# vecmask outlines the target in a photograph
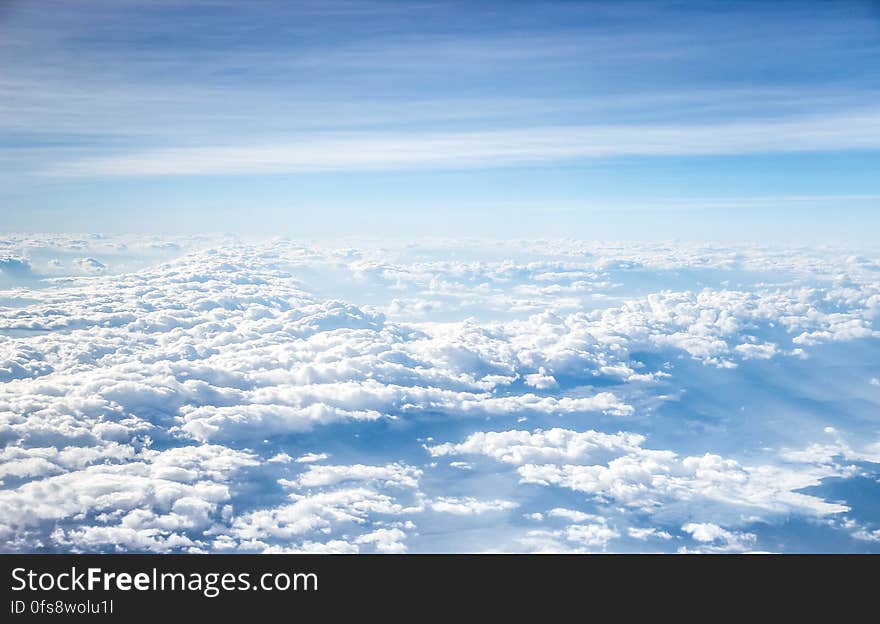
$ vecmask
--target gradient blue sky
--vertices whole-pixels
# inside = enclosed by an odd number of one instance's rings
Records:
[[[3,231],[139,231],[172,233],[216,231],[322,238],[337,235],[425,236],[545,236],[823,241],[877,240],[880,200],[880,2],[854,2],[290,2],[160,1],[5,2],[0,5],[0,208]]]

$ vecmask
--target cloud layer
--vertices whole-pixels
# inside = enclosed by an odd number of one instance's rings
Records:
[[[880,447],[876,423],[880,297],[880,263],[870,254],[820,250],[593,244],[571,241],[493,244],[444,241],[401,249],[325,248],[281,240],[249,245],[229,240],[17,236],[1,241],[6,290],[0,292],[0,533],[4,550],[368,552],[673,550],[702,551],[865,549],[879,529],[862,501],[872,499]],[[833,484],[863,488],[852,500]]]
[[[679,156],[859,150],[880,149],[878,114],[875,110],[858,110],[832,116],[797,119],[773,119],[706,125],[581,126],[482,131],[472,133],[370,134],[317,136],[287,144],[225,145],[206,147],[183,147],[116,155],[106,158],[88,158],[59,165],[47,173],[66,176],[169,176],[350,171],[387,169],[489,167],[591,158],[633,156]]]

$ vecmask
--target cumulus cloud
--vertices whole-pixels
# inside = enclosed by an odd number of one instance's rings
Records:
[[[729,531],[717,525],[710,523],[687,523],[681,527],[684,532],[690,534],[693,540],[702,544],[696,552],[743,552],[750,550],[756,538],[755,534]],[[683,549],[679,552],[692,552],[687,549]]]
[[[499,543],[480,545],[481,550],[594,551],[638,544],[672,549],[673,538],[688,540],[686,549],[749,550],[761,547],[761,526],[788,518],[818,518],[864,545],[874,528],[827,519],[858,514],[858,502],[814,489],[837,480],[869,476],[880,459],[877,443],[862,427],[878,400],[873,378],[880,291],[876,261],[846,251],[584,243],[579,241],[510,242],[503,246],[450,241],[404,249],[327,248],[280,240],[254,244],[227,239],[12,235],[0,240],[0,271],[36,281],[0,292],[0,538],[4,550],[355,552],[419,550],[425,535],[445,534],[455,548],[458,526],[498,525]],[[839,396],[821,395],[818,387],[829,374]],[[794,411],[801,428],[777,424]],[[523,529],[524,515],[545,524]],[[846,359],[833,350],[846,344]]]
[[[430,506],[434,511],[458,515],[478,515],[490,512],[504,511],[514,509],[519,505],[513,501],[501,500],[480,500],[470,497],[465,498],[447,497],[441,497],[430,502]]]
[[[485,455],[505,463],[519,465],[531,462],[546,461],[589,461],[606,457],[612,457],[618,453],[637,450],[645,439],[642,435],[628,433],[606,434],[590,430],[581,432],[555,428],[547,431],[537,430],[533,432],[521,430],[513,430],[501,432],[478,432],[471,435],[463,442],[458,444],[446,443],[425,448],[433,456],[456,455]]]
[[[553,530],[547,529],[528,530],[523,537],[517,539],[519,549],[532,553],[580,553],[601,552],[605,551],[611,542],[621,536],[620,532],[615,528],[609,525],[607,520],[600,516],[589,516],[590,522],[585,522],[586,518],[560,529]]]
[[[287,497],[289,501],[274,507],[256,510],[235,517],[229,526],[216,530],[241,549],[274,552],[279,548],[305,549],[310,535],[342,533],[340,539],[358,550],[364,545],[372,545],[378,552],[403,552],[406,534],[403,529],[416,527],[411,520],[405,520],[390,528],[381,526],[391,520],[416,516],[424,511],[424,497],[418,487],[421,471],[400,465],[376,466],[353,465],[349,466],[313,466],[298,480],[279,480],[280,484],[291,491]]]
[[[407,551],[407,547],[403,542],[406,538],[406,534],[399,529],[395,528],[389,529],[381,528],[360,536],[356,539],[356,543],[361,544],[373,544],[378,552],[385,553],[403,553]]]
[[[330,457],[328,453],[307,453],[302,455],[295,460],[298,463],[310,463],[322,461],[327,459]]]
[[[746,466],[714,454],[682,457],[672,451],[643,448],[644,437],[627,433],[607,434],[556,429],[547,432],[514,430],[503,432],[482,432],[473,434],[460,444],[447,443],[426,448],[432,455],[484,455],[516,467],[521,483],[560,487],[587,494],[602,502],[611,502],[664,518],[699,513],[733,522],[754,513],[777,516],[795,512],[815,516],[823,516],[847,511],[849,507],[800,492],[804,488],[820,484],[822,478],[841,474],[831,466],[811,466],[807,468],[772,465]],[[581,512],[556,508],[548,513],[575,520],[582,516]]]
[[[75,264],[83,271],[89,273],[99,273],[104,271],[108,268],[103,262],[91,257],[87,257],[85,258],[80,258],[75,260]]]
[[[237,471],[257,463],[252,455],[223,447],[189,446],[160,451],[144,450],[133,461],[87,466],[83,468],[29,481],[15,488],[0,490],[0,534],[38,533],[44,525],[73,518],[78,520],[78,527],[65,531],[60,528],[53,534],[56,541],[81,547],[111,545],[133,550],[157,550],[163,545],[171,547],[195,545],[180,529],[208,528],[213,518],[222,514],[222,505],[231,498],[229,481]]]
[[[633,538],[642,541],[651,539],[672,540],[672,535],[666,531],[660,530],[654,527],[629,527],[627,531],[628,535]]]
[[[574,522],[582,522],[593,519],[597,519],[597,516],[579,511],[565,508],[553,508],[545,514],[550,517],[567,519]]]
[[[327,465],[309,466],[306,472],[293,482],[282,481],[282,483],[306,488],[319,487],[352,481],[380,482],[386,486],[405,487],[416,487],[422,475],[422,470],[400,464],[391,464],[383,466],[370,466],[358,464],[345,466]]]

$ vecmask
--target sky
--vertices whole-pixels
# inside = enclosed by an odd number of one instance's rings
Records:
[[[876,214],[880,200],[880,5],[874,1],[806,2],[317,2],[135,1],[29,2],[2,0],[0,8],[0,210],[3,231],[186,233],[221,232],[323,239],[344,236],[368,236],[406,240],[429,236],[548,237],[871,243],[880,233]]]
[[[553,2],[109,0],[0,2],[0,552],[880,552],[880,3],[853,2]]]

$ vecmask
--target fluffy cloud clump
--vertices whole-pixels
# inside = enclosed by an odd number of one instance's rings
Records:
[[[425,549],[576,551],[622,549],[748,550],[761,548],[761,527],[793,518],[862,536],[876,530],[847,500],[819,491],[829,479],[863,479],[879,461],[860,411],[878,403],[876,360],[880,311],[880,264],[867,258],[821,251],[533,243],[491,247],[445,242],[404,249],[324,248],[283,241],[247,245],[232,240],[15,236],[0,243],[0,371],[0,537],[4,550],[144,551],[401,552]],[[838,344],[857,345],[865,360],[850,362],[864,383],[847,378],[847,423],[827,412],[823,426],[834,423],[835,442],[791,436],[766,411],[750,430],[734,405],[706,406],[734,378],[758,402],[772,403],[760,375],[774,375],[773,401],[792,399],[778,408],[785,417],[806,391],[784,375],[787,365],[818,371]],[[565,507],[541,502],[548,488],[571,500]],[[491,542],[481,530],[496,527]],[[803,422],[821,418],[811,409]]]
[[[605,501],[664,518],[674,515],[684,517],[697,513],[706,518],[721,518],[728,523],[738,523],[754,512],[765,517],[795,513],[822,516],[848,511],[848,507],[801,493],[797,491],[818,484],[822,478],[839,475],[837,471],[827,466],[809,470],[799,466],[792,468],[773,466],[742,466],[737,461],[709,453],[699,456],[679,457],[674,451],[647,449],[641,445],[643,437],[623,432],[612,436],[591,431],[583,432],[556,429],[545,432],[516,431],[475,433],[459,444],[443,444],[426,448],[431,455],[484,455],[515,466],[521,483],[563,487]],[[552,509],[549,515],[566,516]]]

